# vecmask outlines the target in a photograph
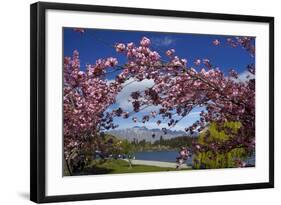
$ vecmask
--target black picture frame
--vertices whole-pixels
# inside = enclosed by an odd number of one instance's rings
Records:
[[[30,200],[39,203],[84,200],[91,200],[117,198],[177,194],[182,194],[204,192],[211,192],[252,189],[269,188],[274,188],[274,17],[223,14],[165,10],[117,7],[90,5],[55,3],[39,2],[31,5],[30,10],[30,47],[31,51],[30,61],[31,63],[30,70],[30,135]],[[164,189],[117,192],[97,193],[51,196],[46,196],[45,188],[46,184],[45,178],[46,174],[45,156],[46,136],[45,118],[46,116],[46,100],[45,91],[46,87],[45,74],[46,73],[45,62],[46,12],[47,9],[61,10],[95,12],[131,14],[176,17],[202,19],[228,20],[233,21],[261,22],[269,24],[269,109],[269,145],[269,181],[261,183],[237,184],[233,184],[216,186],[209,186],[186,188],[174,188]]]

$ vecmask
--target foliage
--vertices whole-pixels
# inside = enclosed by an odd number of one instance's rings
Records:
[[[211,123],[208,127],[208,129],[202,132],[199,137],[197,147],[194,158],[194,168],[227,168],[240,166],[242,165],[241,160],[245,159],[248,155],[247,151],[245,147],[240,145],[230,147],[228,146],[226,150],[225,145],[231,143],[232,140],[236,138],[236,135],[241,127],[241,122],[226,122],[221,126],[215,123]]]
[[[170,139],[158,140],[153,143],[154,146],[156,146],[160,145],[169,147],[171,149],[177,149],[182,146],[189,147],[193,146],[192,145],[192,143],[196,143],[194,142],[198,139],[187,136],[182,136],[173,138]]]
[[[134,150],[133,147],[129,141],[125,140],[123,140],[120,145],[121,147],[121,152],[126,155],[129,163],[129,165],[130,169],[132,166],[132,161],[131,161],[133,157]]]

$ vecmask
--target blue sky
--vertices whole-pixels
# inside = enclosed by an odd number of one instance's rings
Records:
[[[188,59],[189,65],[197,58],[203,59],[206,58],[210,59],[212,65],[218,66],[226,75],[231,67],[241,74],[241,79],[246,71],[246,65],[255,62],[255,58],[251,57],[248,52],[241,48],[232,48],[225,44],[226,38],[231,36],[192,34],[162,33],[156,32],[134,31],[105,30],[103,29],[86,29],[86,32],[82,34],[73,30],[73,28],[64,28],[63,31],[64,43],[63,47],[64,56],[72,56],[73,50],[77,49],[80,54],[81,67],[85,68],[85,64],[94,64],[96,60],[100,58],[115,57],[117,58],[120,65],[122,65],[126,60],[125,56],[116,52],[113,46],[116,43],[120,42],[124,43],[133,42],[137,44],[144,35],[152,40],[152,49],[158,51],[161,56],[165,59],[165,51],[171,48],[175,48],[177,56]],[[142,88],[152,86],[154,83],[148,80],[140,83],[133,83],[124,91],[117,96],[117,104],[110,108],[120,106],[130,110],[132,108],[128,101],[129,92]],[[190,125],[194,122],[199,119],[199,112],[205,108],[195,108],[189,116],[180,121],[180,123],[171,129],[178,130],[182,130]],[[144,124],[140,123],[133,123],[131,119],[121,119],[119,118],[114,121],[119,124],[119,129],[135,126],[142,126],[144,125],[149,128],[154,128],[158,127],[155,122],[160,118],[156,118],[148,123]],[[157,108],[153,107],[142,111],[142,113],[135,114],[136,118]],[[219,46],[214,46],[211,42],[216,39],[217,39],[223,43]],[[116,72],[111,75],[107,75],[108,80],[112,79],[116,76]],[[166,127],[165,122],[164,124],[160,127]]]

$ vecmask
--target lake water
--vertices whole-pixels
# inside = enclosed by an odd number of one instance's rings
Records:
[[[159,151],[155,152],[137,152],[134,154],[135,158],[135,159],[140,160],[149,160],[154,161],[171,162],[176,162],[176,159],[179,155],[180,154],[176,151]],[[192,164],[192,160],[190,157],[187,161],[187,164],[190,165]]]
[[[176,162],[176,157],[180,156],[178,155],[180,154],[176,151],[158,151],[156,152],[137,152],[133,155],[135,155],[135,159],[140,160],[149,160],[154,161],[171,162]],[[249,159],[247,159],[247,164],[255,165],[255,156],[251,156],[253,157],[249,157]],[[192,158],[189,158],[187,161],[187,165],[192,165]]]

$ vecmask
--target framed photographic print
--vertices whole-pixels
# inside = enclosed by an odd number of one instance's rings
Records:
[[[274,188],[274,17],[269,17],[133,8],[39,2],[31,5],[31,172],[31,200],[37,203],[176,194],[266,188]]]

